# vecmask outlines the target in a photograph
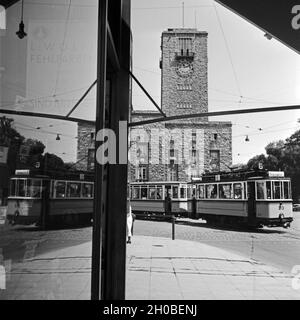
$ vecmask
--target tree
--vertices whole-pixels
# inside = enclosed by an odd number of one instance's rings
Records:
[[[20,154],[19,157],[19,167],[29,169],[39,169],[41,166],[43,159],[43,154],[45,149],[45,145],[40,141],[36,139],[26,139],[23,143],[21,147],[21,151],[25,154]]]
[[[270,170],[281,170],[285,172],[286,176],[291,177],[292,186],[292,190],[293,198],[295,202],[300,202],[300,130],[298,130],[288,138],[285,141],[281,140],[275,142],[269,143],[266,147],[266,155],[262,154],[252,158],[248,161],[247,166],[250,169],[257,168],[259,161],[263,164],[265,169]]]
[[[64,174],[67,170],[67,168],[63,160],[59,157],[54,154],[48,153],[46,153],[43,157],[43,161],[42,167],[45,173],[51,173],[51,172],[55,174]]]
[[[17,165],[17,158],[19,153],[20,147],[25,139],[17,130],[13,128],[12,123],[13,125],[13,119],[6,118],[5,116],[1,117],[0,118],[0,145],[8,147],[8,154],[7,165],[9,173],[9,175],[11,175],[15,172]]]

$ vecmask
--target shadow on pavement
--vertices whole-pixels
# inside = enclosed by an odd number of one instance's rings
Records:
[[[9,227],[7,227],[11,230],[18,232],[39,232],[48,231],[67,230],[71,230],[75,231],[78,230],[78,231],[84,228],[88,228],[93,226],[90,224],[83,224],[81,225],[76,225],[72,226],[66,225],[54,226],[50,226],[46,228],[42,228],[41,226],[33,225],[26,225],[28,226],[21,225],[17,225]]]
[[[205,228],[210,229],[228,231],[244,232],[262,234],[284,234],[287,232],[284,230],[273,229],[261,228],[255,228],[243,225],[224,225],[214,224],[210,223],[210,224],[206,223],[204,220],[196,221],[198,220],[192,221],[176,219],[176,225],[184,225],[188,226]]]

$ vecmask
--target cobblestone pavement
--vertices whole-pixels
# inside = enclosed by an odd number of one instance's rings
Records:
[[[233,229],[207,226],[204,221],[184,219],[178,221],[176,225],[175,232],[176,239],[195,241],[231,251],[236,253],[241,254],[247,258],[256,260],[276,267],[285,272],[290,272],[295,265],[300,265],[300,211],[290,229],[277,228],[257,230]],[[10,261],[10,263],[15,263],[34,256],[55,250],[85,243],[91,240],[92,236],[92,231],[91,227],[72,229],[42,231],[33,227],[22,227],[18,226],[12,227],[4,226],[0,226],[0,256],[5,261]],[[172,230],[171,223],[136,220],[134,227],[134,235],[161,237],[170,239]]]
[[[300,292],[294,285],[294,276],[254,260],[245,258],[240,255],[195,241],[173,240],[167,238],[135,236],[131,244],[127,246],[126,299],[133,300],[161,300],[176,299],[180,300],[231,299],[237,300],[254,299],[300,299]],[[6,287],[0,290],[0,300],[39,299],[68,299],[75,300],[90,299],[91,269],[91,241],[81,244],[35,256],[29,256],[22,261],[13,264],[11,269],[7,271]]]
[[[209,226],[203,221],[184,219],[177,221],[175,229],[175,235],[176,239],[195,241],[207,244],[241,254],[248,258],[257,260],[263,263],[269,264],[285,272],[290,272],[295,265],[300,265],[300,227],[298,227],[300,220],[300,215],[295,218],[295,224],[291,229],[275,228],[267,228],[255,230],[250,230],[238,228],[227,228],[213,227]],[[136,220],[134,228],[134,234],[158,237],[172,238],[172,223]]]

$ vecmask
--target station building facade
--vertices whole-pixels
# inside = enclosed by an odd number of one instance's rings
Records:
[[[153,123],[130,128],[129,135],[129,181],[189,181],[194,177],[199,177],[202,173],[210,171],[228,171],[232,163],[232,122],[209,121],[207,116],[184,119],[177,119],[170,121]],[[161,58],[160,62],[161,76],[161,108],[167,117],[208,112],[208,68],[207,45],[207,33],[191,29],[169,29],[162,33],[161,44]],[[93,170],[95,151],[94,145],[95,135],[95,127],[78,124],[78,142],[77,159],[80,169],[87,170]],[[137,122],[162,117],[161,112],[150,110],[131,110],[130,122]]]

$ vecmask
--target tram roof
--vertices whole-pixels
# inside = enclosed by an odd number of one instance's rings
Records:
[[[183,185],[188,183],[184,181],[146,181],[144,182],[131,182],[128,184],[133,185]]]
[[[258,170],[238,170],[240,171],[224,172],[216,172],[204,174],[203,176],[198,179],[194,179],[191,183],[212,182],[220,182],[239,181],[259,179],[289,179],[287,178],[286,178],[283,171],[278,171]]]
[[[12,177],[13,178],[29,178],[46,179],[67,180],[89,181],[93,181],[94,179],[94,173],[83,171],[69,171],[63,172],[49,171],[45,172],[45,173],[40,170],[34,169],[17,169]]]

